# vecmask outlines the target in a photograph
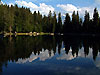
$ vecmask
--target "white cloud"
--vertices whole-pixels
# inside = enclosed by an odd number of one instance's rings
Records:
[[[76,58],[77,58],[77,55],[75,53],[73,57],[72,53],[72,49],[70,49],[68,54],[66,54],[65,49],[63,49],[61,55],[62,56],[57,57],[57,60],[72,60]],[[83,58],[87,57],[85,58],[92,59],[93,55],[92,57],[93,53],[92,55],[93,49],[91,48],[89,48],[89,52],[88,56],[85,56],[84,52],[84,48],[83,46],[80,50],[79,48],[78,57],[79,57]],[[100,67],[100,64],[97,65]],[[98,59],[100,56],[100,54],[99,56]],[[99,60],[99,62],[100,62],[100,61]]]
[[[73,11],[79,11],[80,15],[80,16],[84,16],[86,9],[90,14],[91,19],[92,18],[93,12],[93,8],[91,7],[79,7],[78,5],[78,7],[71,4],[65,4],[67,5],[62,4],[58,4],[57,7],[61,8],[62,10],[68,13],[69,13],[70,17],[72,15]]]
[[[49,51],[47,50],[44,51],[43,49],[38,56],[38,54],[35,55],[33,51],[29,58],[23,59],[17,59],[19,60],[15,63],[20,63],[18,64],[23,63],[31,62],[39,58],[40,61],[44,61],[48,59],[51,59],[54,55],[53,51],[51,51],[51,56],[49,56]]]
[[[100,4],[100,0],[95,0],[95,2]]]
[[[66,11],[71,12],[80,10],[78,8],[71,4],[63,5],[62,3],[61,5],[59,4],[56,6],[59,7]]]
[[[55,9],[50,5],[46,5],[45,3],[40,3],[38,7],[36,4],[35,4],[31,2],[21,1],[16,1],[14,2],[20,6],[23,6],[29,8],[31,8],[29,9],[33,12],[32,13],[35,11],[40,11],[41,14],[46,15],[50,12],[48,11],[54,12]]]
[[[7,4],[11,7],[12,4],[14,7],[14,4],[12,3]]]
[[[73,57],[72,52],[72,50],[70,48],[68,55],[64,52],[66,51],[62,51],[62,55],[58,57],[57,56],[57,60],[71,60],[76,58],[76,53]]]
[[[86,9],[90,14],[90,18],[94,17],[93,16],[93,14],[94,6],[86,7],[74,6],[76,5],[70,4],[58,4],[57,7],[60,8],[61,8],[61,10],[57,10],[57,12],[61,12],[63,14],[61,15],[65,17],[65,13],[69,13],[70,17],[72,15],[73,11],[79,11],[80,18],[81,16],[83,19]],[[58,8],[55,8],[50,5],[46,5],[45,3],[41,3],[38,5],[35,4],[31,2],[27,2],[22,0],[15,0],[15,3],[19,6],[21,7],[22,6],[29,8],[30,8],[31,12],[33,13],[35,11],[40,11],[40,13],[44,15],[48,15],[48,14],[51,9],[52,14],[55,10],[56,9]],[[14,3],[10,3],[8,4],[9,6],[13,5],[14,7]],[[95,2],[100,3],[100,0],[95,0]],[[4,4],[3,1],[2,3]],[[99,12],[100,14],[100,11]]]

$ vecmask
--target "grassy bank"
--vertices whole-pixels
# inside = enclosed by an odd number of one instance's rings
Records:
[[[45,35],[54,35],[54,33],[46,33],[40,32],[42,33],[32,32],[34,33],[31,32],[29,33],[5,33],[4,36],[9,36],[16,35],[14,36],[19,36],[23,35],[21,36],[26,35],[32,36]]]

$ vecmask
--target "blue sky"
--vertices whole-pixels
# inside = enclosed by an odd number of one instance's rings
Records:
[[[18,1],[23,1],[32,2],[37,4],[40,3],[44,3],[54,6],[58,4],[72,4],[80,6],[88,6],[92,4],[94,4],[95,0],[17,0]],[[16,0],[1,0],[5,3],[9,3],[13,2],[13,4]]]
[[[95,1],[100,1],[100,0],[1,0],[5,3],[9,3],[13,2],[14,3],[16,1],[21,1],[32,2],[36,4],[42,3],[46,3],[46,4],[54,6],[58,4],[72,4],[78,6],[90,6],[94,4],[95,3],[97,2]]]
[[[8,4],[9,5],[13,4],[12,5],[16,3],[18,6],[22,6],[30,8],[30,9],[32,12],[40,10],[38,11],[42,12],[40,13],[43,14],[47,15],[50,10],[53,12],[56,11],[56,13],[61,12],[63,16],[64,15],[66,14],[64,13],[69,13],[71,15],[74,10],[77,11],[79,11],[81,17],[82,16],[83,16],[86,9],[89,13],[90,11],[90,14],[91,18],[93,14],[93,10],[96,6],[97,7],[99,12],[100,12],[100,0],[2,0],[2,2]]]

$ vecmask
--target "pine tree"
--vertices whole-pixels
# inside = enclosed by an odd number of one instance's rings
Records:
[[[54,11],[53,15],[53,19],[52,20],[53,24],[53,28],[52,32],[55,33],[55,28],[57,24],[57,22],[56,13]]]
[[[76,19],[74,18],[76,18],[75,11],[73,11],[72,16],[72,32],[75,32],[76,26],[75,28],[76,23]]]
[[[97,8],[94,9],[93,20],[93,24],[96,26],[98,26],[99,22],[99,15],[97,9]]]
[[[52,32],[53,26],[52,19],[52,15],[51,10],[48,15],[48,29],[47,27],[48,31],[48,32]]]
[[[61,13],[59,13],[58,16],[58,22],[56,28],[56,33],[61,33],[62,31],[62,24]]]
[[[37,24],[38,22],[37,26],[38,30],[36,31],[41,32],[42,32],[42,16],[38,10],[37,19]]]
[[[94,30],[93,28],[94,32],[94,33],[98,33],[99,31],[98,27],[99,23],[99,15],[97,9],[97,8],[94,9],[93,20],[93,26]]]
[[[9,18],[10,22],[9,20],[10,23],[9,26],[10,24],[9,28],[10,34],[13,30],[14,22],[14,8],[11,4],[11,7],[9,9]]]
[[[86,10],[85,13],[83,26],[83,30],[85,33],[89,32],[89,27],[90,29],[89,25],[90,21],[90,16],[88,12]]]
[[[70,33],[71,29],[70,17],[68,13],[66,13],[66,17],[65,17],[63,29],[63,33]]]
[[[76,32],[79,33],[80,32],[80,28],[79,19],[79,14],[77,10],[76,19]]]

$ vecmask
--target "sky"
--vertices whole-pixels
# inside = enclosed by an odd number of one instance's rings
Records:
[[[100,0],[0,0],[4,3],[2,4],[12,5],[16,4],[20,7],[24,6],[25,7],[30,8],[31,12],[33,13],[35,11],[40,11],[40,13],[44,15],[48,15],[48,14],[51,9],[52,14],[54,11],[57,13],[61,12],[63,17],[64,16],[65,16],[66,13],[69,13],[71,17],[73,11],[79,11],[80,18],[81,17],[83,17],[85,13],[85,9],[86,10],[90,13],[90,18],[94,17],[93,16],[93,11],[95,7],[97,7],[99,14],[100,12]]]

